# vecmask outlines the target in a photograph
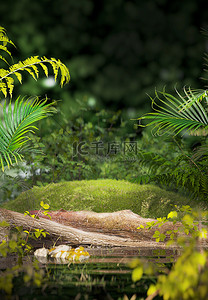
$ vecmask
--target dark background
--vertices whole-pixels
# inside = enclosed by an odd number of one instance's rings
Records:
[[[160,90],[166,85],[169,91],[173,91],[175,84],[179,90],[185,85],[195,88],[203,88],[206,83],[199,78],[203,75],[203,56],[208,46],[206,39],[201,33],[201,29],[207,28],[207,1],[201,0],[177,0],[173,1],[163,0],[145,0],[141,1],[125,0],[107,0],[103,1],[83,0],[58,0],[54,1],[48,0],[35,1],[23,0],[7,0],[0,3],[0,25],[6,28],[8,35],[18,48],[13,50],[14,61],[35,55],[59,58],[68,66],[71,76],[71,83],[62,89],[57,85],[54,89],[44,88],[40,81],[36,82],[27,76],[23,85],[16,88],[16,94],[29,95],[47,95],[55,99],[61,99],[66,103],[72,104],[75,99],[91,98],[92,106],[95,101],[98,106],[111,108],[115,110],[120,109],[134,109],[142,111],[151,109],[147,94],[153,96],[155,87]]]

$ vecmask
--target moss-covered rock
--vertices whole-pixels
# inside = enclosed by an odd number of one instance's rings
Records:
[[[92,210],[96,212],[111,212],[125,209],[129,209],[138,214],[144,217],[154,217],[164,216],[173,209],[173,205],[188,205],[196,208],[196,204],[188,199],[176,193],[166,191],[154,185],[140,185],[124,181],[108,180],[89,180],[65,182],[50,184],[44,187],[35,187],[19,195],[15,200],[5,203],[2,207],[20,212],[27,210],[39,209],[41,200],[49,204],[51,210],[57,210],[62,208],[68,210]],[[199,203],[197,203],[197,207],[199,207]]]

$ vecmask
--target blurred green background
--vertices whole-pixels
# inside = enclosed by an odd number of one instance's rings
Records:
[[[62,0],[50,1],[8,0],[0,2],[0,25],[6,28],[8,36],[17,45],[12,50],[14,62],[36,55],[59,58],[70,70],[71,82],[63,88],[54,82],[53,77],[46,78],[42,77],[37,82],[26,74],[22,85],[15,86],[13,98],[19,95],[48,97],[55,100],[59,100],[57,114],[38,123],[39,130],[36,136],[31,137],[31,152],[24,153],[25,162],[9,172],[9,176],[0,180],[3,184],[0,190],[0,202],[14,198],[22,191],[36,185],[42,186],[52,182],[105,178],[116,179],[123,179],[143,184],[150,182],[175,191],[183,192],[185,188],[190,194],[199,196],[200,190],[203,198],[207,196],[207,162],[202,162],[202,173],[192,166],[189,159],[195,146],[208,142],[202,138],[184,135],[182,139],[169,137],[153,137],[150,130],[139,127],[136,119],[152,109],[148,95],[154,97],[155,89],[162,90],[165,85],[168,92],[173,93],[176,85],[179,92],[185,85],[194,88],[204,88],[206,81],[199,78],[204,77],[203,55],[208,49],[208,41],[200,31],[207,28],[207,0],[177,0],[173,1],[163,0],[107,0],[103,1],[83,0]],[[137,154],[124,157],[123,153],[107,156],[105,152],[96,156],[91,147],[93,142],[103,142],[107,148],[108,143],[120,143],[136,141],[138,148]],[[73,144],[85,142],[90,154],[73,156]],[[16,181],[12,180],[17,174]]]
[[[87,97],[90,104],[115,109],[128,109],[130,118],[136,114],[135,110],[146,111],[151,109],[147,94],[153,96],[155,88],[161,89],[165,84],[170,92],[177,83],[178,90],[185,85],[190,85],[195,88],[203,87],[205,83],[199,79],[203,74],[203,54],[208,46],[206,40],[200,32],[202,28],[207,28],[207,19],[206,0],[177,0],[173,1],[163,0],[112,0],[99,1],[87,0],[43,0],[39,1],[19,0],[1,1],[0,8],[1,26],[5,27],[9,36],[15,43],[17,48],[13,53],[15,60],[22,59],[32,55],[36,55],[59,58],[69,67],[72,82],[62,90],[58,85],[54,87],[52,81],[47,83],[52,86],[44,87],[44,81],[35,83],[33,79],[28,78],[23,86],[16,87],[16,94],[29,95],[47,95],[54,99],[61,99],[65,102],[72,103],[77,99]]]

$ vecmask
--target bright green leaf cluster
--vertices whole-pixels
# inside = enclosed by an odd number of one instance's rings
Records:
[[[164,300],[187,299],[193,299],[203,300],[207,299],[208,288],[207,284],[208,276],[208,272],[205,266],[207,260],[207,256],[206,252],[201,253],[191,248],[187,248],[185,252],[178,259],[176,263],[172,268],[168,275],[159,275],[156,285],[151,285],[148,291],[148,295],[153,295],[157,290],[157,294],[162,295]]]
[[[22,83],[22,76],[21,72],[24,71],[28,72],[36,81],[39,76],[38,66],[41,66],[43,71],[46,76],[48,76],[48,69],[47,64],[51,65],[54,75],[55,80],[57,80],[58,74],[60,71],[61,79],[60,83],[61,87],[70,80],[70,76],[68,68],[58,59],[52,58],[49,59],[44,56],[40,58],[37,56],[33,56],[10,66],[6,69],[0,68],[0,90],[7,98],[8,92],[12,98],[12,94],[14,86],[14,81],[13,74],[17,78],[20,83]],[[12,41],[8,39],[5,29],[2,27],[0,27],[0,49],[11,56],[11,52],[7,48],[7,43],[14,45]],[[8,64],[7,60],[0,54],[0,59]]]
[[[156,98],[159,102],[159,105],[155,99],[151,98],[152,102],[152,107],[157,112],[149,113],[138,120],[145,119],[151,120],[147,126],[154,126],[154,129],[158,135],[173,132],[177,135],[183,131],[196,132],[199,130],[201,130],[202,135],[207,135],[208,125],[208,116],[206,110],[200,102],[203,98],[207,101],[207,90],[198,90],[194,91],[189,88],[188,89],[184,88],[184,96],[182,96],[177,90],[178,98],[165,92],[165,90],[161,92],[155,92]],[[159,94],[160,94],[164,97],[160,98]]]
[[[6,164],[8,168],[22,158],[20,151],[30,138],[26,135],[30,132],[34,133],[34,129],[38,129],[32,124],[35,122],[44,118],[54,110],[51,107],[54,103],[47,104],[47,99],[43,100],[39,100],[38,98],[30,99],[24,102],[24,99],[18,98],[15,102],[13,110],[10,102],[7,111],[6,100],[3,107],[3,122],[0,118],[0,164],[3,171]]]
[[[207,283],[208,279],[208,271],[206,267],[208,259],[208,252],[203,249],[200,245],[200,241],[207,238],[207,227],[202,227],[204,221],[206,222],[208,215],[208,211],[194,211],[187,205],[181,207],[175,206],[178,211],[173,211],[168,214],[167,218],[158,218],[157,221],[148,223],[145,229],[151,229],[155,226],[159,226],[167,222],[167,219],[173,219],[173,225],[177,223],[177,229],[169,230],[164,234],[158,230],[156,230],[153,236],[157,242],[164,241],[166,237],[169,237],[169,245],[173,241],[179,246],[183,247],[182,253],[173,265],[168,274],[162,274],[158,276],[156,284],[151,284],[148,290],[147,295],[152,299],[159,295],[163,297],[164,300],[187,299],[200,300],[206,300],[208,293],[208,287]],[[133,282],[134,281],[140,280],[143,273],[146,267],[144,263],[137,259],[131,263],[130,267],[134,268],[132,275]],[[175,220],[180,217],[180,222]],[[139,226],[140,230],[145,226]]]
[[[9,167],[18,161],[22,159],[21,151],[29,139],[27,135],[30,132],[34,133],[34,129],[38,129],[32,124],[46,117],[53,110],[49,107],[53,104],[47,104],[47,100],[41,101],[37,98],[26,100],[18,98],[15,102],[13,109],[10,101],[7,109],[7,105],[6,100],[3,107],[3,121],[0,119],[0,163],[3,172],[5,166]],[[45,57],[39,58],[38,56],[34,56],[14,64],[7,69],[0,68],[0,90],[6,98],[9,93],[11,98],[14,87],[14,74],[20,83],[22,83],[22,71],[27,71],[36,81],[39,76],[39,71],[38,67],[40,65],[45,75],[48,76],[48,69],[47,64],[51,65],[54,75],[56,81],[59,73],[61,77],[60,85],[62,86],[70,81],[70,76],[68,68],[58,59],[53,58],[49,59]],[[3,27],[0,27],[0,50],[12,56],[10,52],[7,48],[7,44],[11,44],[14,46],[13,42],[9,40]],[[4,61],[8,64],[7,60],[0,54],[0,60]]]
[[[23,266],[21,262],[22,262],[22,257],[31,252],[32,248],[30,244],[28,243],[28,239],[31,238],[37,239],[41,237],[41,236],[45,237],[50,234],[42,229],[35,229],[32,231],[31,229],[23,231],[23,226],[15,226],[16,232],[12,234],[8,241],[4,240],[2,242],[0,245],[0,253],[4,258],[11,253],[17,253],[19,257],[18,262],[16,266],[10,269],[9,268],[0,274],[0,290],[4,290],[9,296],[12,292],[13,284],[13,278],[21,272],[25,273],[24,274],[23,279],[26,284],[34,284],[39,287],[43,279],[43,270],[39,269],[38,265],[35,260],[32,265],[27,266]],[[25,211],[24,215],[26,215],[36,219],[39,219],[38,215],[30,214],[30,211]],[[38,212],[42,212],[42,208],[44,209],[48,209],[49,205],[41,201],[41,208]],[[7,227],[11,226],[5,221],[0,222],[0,227]],[[47,210],[43,212],[47,214]]]

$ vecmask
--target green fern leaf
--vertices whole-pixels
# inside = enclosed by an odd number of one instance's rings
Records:
[[[4,95],[5,99],[7,96],[7,87],[5,83],[4,82],[0,82],[0,90]]]
[[[6,35],[1,35],[0,38],[0,42],[2,42],[4,47],[6,47],[7,43],[8,43],[14,46],[15,48],[15,44],[10,40],[8,38]],[[9,54],[9,52],[10,51],[6,50],[5,51]]]
[[[21,73],[17,72],[14,72],[15,77],[16,76],[20,83],[22,83],[22,77]]]
[[[35,66],[37,65],[32,65],[31,67],[33,70],[35,74],[36,78],[40,77],[39,76],[39,72],[37,67]]]
[[[11,77],[7,77],[6,79],[7,87],[9,91],[10,97],[12,97],[12,93],[14,88],[14,79]]]
[[[12,96],[14,86],[12,76],[15,75],[21,84],[22,82],[22,77],[21,72],[24,71],[28,72],[36,81],[39,76],[38,64],[42,67],[45,75],[48,76],[48,69],[47,64],[51,64],[53,71],[55,80],[57,80],[58,74],[60,70],[60,78],[61,76],[60,84],[62,88],[64,84],[69,82],[70,78],[69,70],[61,61],[54,58],[49,59],[45,57],[40,58],[37,56],[33,56],[10,66],[8,70],[4,69],[0,69],[0,90],[4,95],[6,97],[8,93]],[[11,52],[7,48],[7,43],[11,44],[15,46],[13,42],[7,37],[6,32],[4,28],[0,26],[0,49],[6,53],[11,57]],[[8,64],[7,60],[0,54],[0,60],[2,60]]]
[[[48,76],[48,70],[47,66],[42,63],[40,63],[40,65],[42,68],[46,76],[47,78]]]
[[[55,82],[57,80],[58,72],[58,68],[59,68],[57,63],[55,62],[53,58],[51,58],[51,62],[50,62],[53,69]]]
[[[13,82],[12,81],[8,81],[7,78],[12,78],[11,76],[15,75],[18,79],[21,83],[22,82],[22,78],[19,74],[23,71],[27,71],[36,81],[39,76],[38,65],[40,65],[44,71],[45,75],[48,76],[48,69],[46,65],[47,63],[51,65],[52,67],[55,79],[56,81],[58,75],[59,69],[60,71],[61,79],[60,83],[61,87],[66,83],[68,83],[70,79],[70,76],[68,68],[59,60],[54,59],[56,58],[47,59],[46,57],[40,58],[37,55],[33,57],[28,58],[24,61],[20,61],[19,63],[13,65],[8,69],[10,70],[0,69],[0,82],[3,81],[7,80],[7,87],[9,90],[10,95],[13,90],[13,86],[8,85]],[[4,87],[4,94],[5,95],[6,94],[5,89]],[[0,91],[2,91],[3,93],[3,90],[0,89]]]
[[[37,79],[36,74],[30,69],[32,68],[24,68],[24,70],[28,72],[36,81]]]
[[[10,57],[12,57],[11,53],[5,46],[1,45],[0,46],[0,50],[4,51],[8,54],[9,54]]]
[[[7,64],[9,65],[8,61],[2,56],[0,54],[0,60],[2,60]]]

